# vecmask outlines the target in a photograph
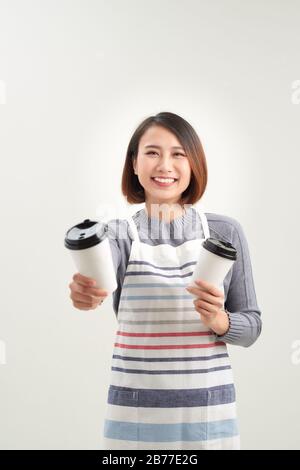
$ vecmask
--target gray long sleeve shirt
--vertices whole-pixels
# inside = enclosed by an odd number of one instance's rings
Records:
[[[229,319],[229,330],[223,335],[217,335],[218,339],[226,343],[248,347],[254,343],[260,334],[262,329],[261,312],[258,306],[254,284],[248,244],[242,227],[238,221],[231,217],[212,213],[205,213],[210,231],[210,236],[230,242],[237,249],[237,259],[227,274],[224,280],[224,305],[227,311]],[[133,219],[136,225],[141,242],[153,245],[167,243],[173,246],[177,246],[188,240],[199,238],[205,238],[200,217],[196,209],[190,205],[183,216],[176,218],[169,223],[154,217],[150,218],[145,207],[134,214]],[[130,254],[132,240],[134,236],[126,219],[113,219],[108,222],[108,234],[118,286],[113,295],[113,308],[117,317],[121,290]]]

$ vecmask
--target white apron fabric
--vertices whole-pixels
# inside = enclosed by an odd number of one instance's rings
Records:
[[[184,288],[189,284],[203,239],[188,240],[176,247],[165,244],[153,246],[140,242],[137,228],[133,219],[129,217],[128,221],[134,236],[121,294],[117,318],[118,322],[112,358],[111,378],[107,399],[103,438],[104,449],[241,449],[236,408],[234,379],[226,344],[218,340],[214,332],[205,326],[193,303],[194,299]],[[197,209],[200,215],[205,239],[210,236],[205,213]],[[224,292],[223,283],[218,288]]]

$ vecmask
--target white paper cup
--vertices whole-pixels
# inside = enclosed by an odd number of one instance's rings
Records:
[[[83,222],[72,227],[67,231],[64,242],[65,247],[69,249],[75,265],[79,273],[85,276],[96,280],[96,287],[108,291],[109,295],[117,289],[117,283],[110,245],[108,235],[107,224],[86,219]]]
[[[237,250],[228,242],[227,242],[213,238],[207,238],[202,244],[199,253],[198,260],[195,266],[191,281],[191,285],[199,286],[195,284],[195,280],[202,279],[207,282],[212,284],[222,290],[224,279],[235,261],[237,256]],[[190,293],[197,299],[197,295]]]

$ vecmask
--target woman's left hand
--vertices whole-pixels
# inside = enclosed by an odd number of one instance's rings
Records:
[[[223,310],[224,298],[224,294],[212,284],[200,279],[194,281],[199,287],[190,286],[185,288],[189,292],[196,295],[198,297],[194,301],[195,309],[201,315],[201,319],[206,326],[214,331],[216,334],[221,335],[225,334],[229,328],[229,319],[227,313]]]

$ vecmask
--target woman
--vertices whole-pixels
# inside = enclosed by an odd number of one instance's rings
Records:
[[[257,304],[248,247],[242,227],[235,219],[227,216],[202,212],[193,205],[202,198],[207,182],[207,165],[200,139],[191,125],[180,116],[169,112],[162,112],[144,120],[135,131],[129,143],[122,179],[122,191],[130,204],[145,202],[145,207],[128,219],[119,219],[109,222],[110,243],[118,280],[118,288],[114,293],[114,308],[118,323],[112,359],[111,375],[104,428],[104,448],[109,449],[240,449],[239,427],[236,412],[236,396],[233,374],[226,343],[248,347],[256,341],[261,331],[261,313]],[[196,287],[188,288],[202,241],[210,236],[231,242],[237,250],[237,260],[228,273],[222,286],[216,286],[199,279]],[[105,297],[103,291],[81,286],[76,281],[84,283],[89,280],[77,274],[72,284],[74,305],[78,308],[95,308]],[[129,232],[129,236],[120,237],[119,229]],[[192,293],[198,295],[195,301]]]

